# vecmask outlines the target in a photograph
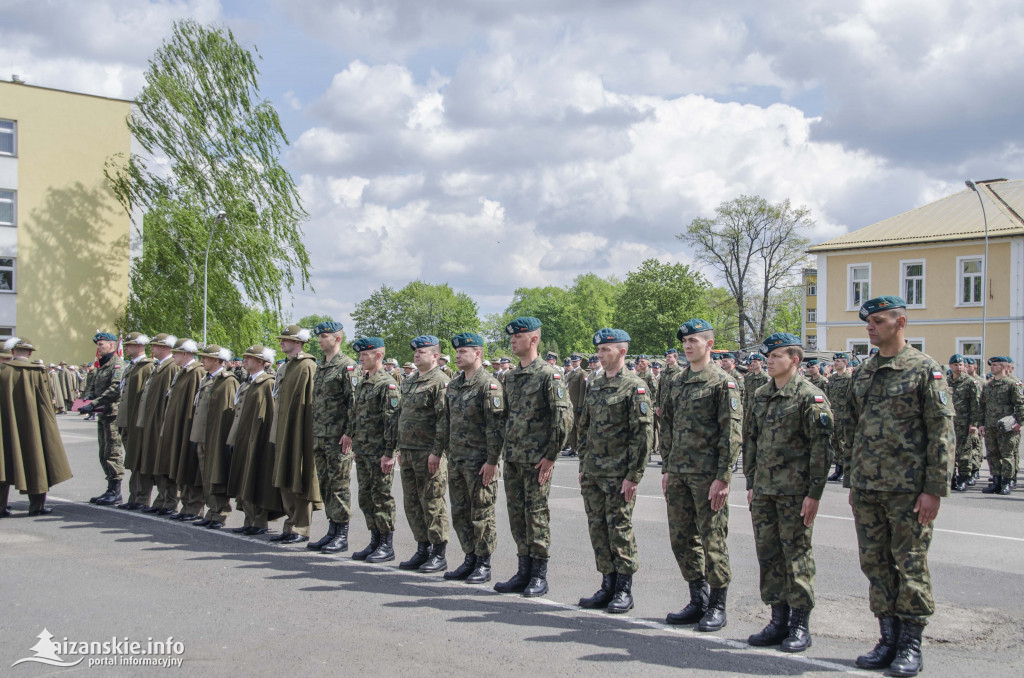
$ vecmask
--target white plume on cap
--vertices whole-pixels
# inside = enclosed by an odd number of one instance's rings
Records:
[[[186,339],[182,344],[179,350],[184,352],[193,353],[198,353],[198,346],[195,341],[190,339]]]
[[[148,336],[143,334],[139,334],[139,336],[135,339],[135,343],[139,345],[148,345],[151,340]]]
[[[165,339],[163,343],[165,345],[169,348],[174,348],[177,341],[177,337],[173,335],[168,335]]]
[[[14,348],[17,343],[22,340],[18,337],[11,337],[4,342],[3,347],[6,350],[10,350]]]
[[[265,362],[273,362],[276,356],[276,352],[272,349],[268,348],[265,348],[262,353],[262,356]]]
[[[308,341],[311,337],[311,331],[305,328],[301,328],[296,334],[296,338],[301,341],[304,342]]]
[[[221,348],[218,354],[219,359],[226,361],[231,360],[233,356],[232,352],[226,348]]]

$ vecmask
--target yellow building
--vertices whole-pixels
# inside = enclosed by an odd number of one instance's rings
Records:
[[[28,85],[16,80],[0,82],[0,336],[27,336],[38,349],[36,356],[47,362],[84,362],[92,360],[95,350],[91,339],[97,328],[112,329],[128,298],[131,233],[131,220],[108,188],[103,172],[106,159],[117,153],[129,154],[132,142],[126,123],[132,102]]]
[[[816,336],[818,349],[866,354],[870,348],[864,326],[856,311],[867,298],[889,294],[901,296],[908,302],[908,341],[944,364],[953,352],[971,356],[1009,355],[1019,364],[1024,357],[1024,180],[977,182],[977,192],[969,189],[811,247],[809,252],[817,257],[816,296]]]
[[[807,268],[802,271],[802,280],[804,291],[802,313],[802,337],[803,345],[811,350],[817,350],[818,346],[817,337],[817,269]]]

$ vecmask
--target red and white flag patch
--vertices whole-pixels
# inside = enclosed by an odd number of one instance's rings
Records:
[[[814,398],[814,402],[817,403],[823,403],[825,399],[824,400],[824,396],[819,395],[815,395]]]
[[[389,384],[388,387],[389,390],[394,390],[398,387],[394,384]]]
[[[943,378],[943,375],[941,371],[932,371],[932,378],[938,380]]]
[[[346,366],[346,370],[348,371],[352,371],[354,370],[354,366]]]
[[[561,378],[561,374],[556,372],[556,373],[553,374],[553,378],[557,380],[560,380]]]
[[[737,387],[736,383],[732,381],[728,381],[727,383],[727,387],[731,389],[736,389]]]
[[[638,387],[636,392],[638,393],[636,394],[646,394],[646,389],[643,387]]]
[[[496,390],[498,389],[498,385],[493,383],[489,385],[490,390]]]

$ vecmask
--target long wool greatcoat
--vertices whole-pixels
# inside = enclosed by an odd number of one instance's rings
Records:
[[[194,399],[200,383],[206,372],[197,360],[179,370],[168,393],[158,450],[157,465],[157,473],[168,476],[180,487],[201,485],[197,455],[189,438],[192,422]]]
[[[133,471],[138,468],[143,431],[140,427],[136,426],[141,403],[142,391],[154,367],[155,362],[152,358],[144,357],[136,362],[129,362],[122,373],[120,404],[115,424],[120,431],[125,452],[124,467]]]
[[[155,366],[145,386],[140,403],[136,425],[142,429],[137,470],[142,473],[152,475],[162,473],[157,470],[160,436],[166,408],[166,395],[174,376],[181,369],[173,362],[173,358],[169,357],[162,364]]]
[[[254,504],[268,512],[268,519],[273,520],[284,515],[280,491],[273,484],[274,455],[270,435],[273,422],[273,396],[274,376],[265,371],[240,389],[237,407],[239,411],[233,430],[234,435],[228,483],[228,496]]]
[[[222,369],[212,380],[203,380],[204,397],[196,409],[196,417],[193,423],[193,440],[203,443],[205,447],[204,464],[201,470],[203,482],[211,484],[213,493],[222,494],[226,492],[230,465],[230,457],[226,449],[226,441],[234,419],[234,403],[238,382],[233,373],[226,369]],[[202,430],[198,430],[200,423]]]
[[[321,500],[313,455],[312,414],[312,396],[315,359],[310,354],[300,353],[286,363],[286,369],[278,384],[275,442],[275,459],[273,483],[276,487],[288,490],[316,504],[320,504]]]

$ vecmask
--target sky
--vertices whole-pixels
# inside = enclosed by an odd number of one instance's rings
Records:
[[[808,207],[815,225],[806,235],[818,243],[963,189],[963,179],[1024,178],[1024,67],[1024,4],[1016,0],[851,0],[751,1],[595,0],[0,0],[0,78],[16,73],[32,84],[129,99],[142,88],[148,59],[182,17],[229,28],[240,43],[260,51],[261,91],[280,113],[290,143],[282,159],[298,184],[309,219],[303,226],[315,292],[295,290],[285,304],[294,319],[310,313],[329,314],[349,326],[353,306],[383,284],[399,287],[414,279],[448,284],[476,299],[482,314],[504,310],[517,287],[567,284],[584,272],[621,277],[647,259],[694,264],[690,249],[676,237],[695,218],[712,216],[717,204],[747,194]]]

